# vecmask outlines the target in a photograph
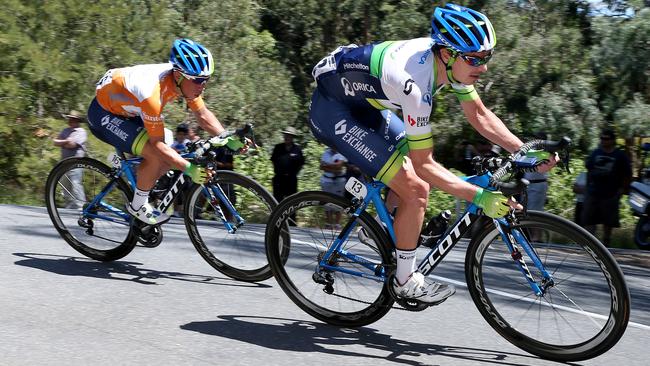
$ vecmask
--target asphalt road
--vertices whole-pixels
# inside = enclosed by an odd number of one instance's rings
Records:
[[[65,243],[52,226],[44,208],[0,205],[0,365],[252,365],[322,364],[363,365],[550,365],[556,363],[540,359],[516,348],[496,334],[478,313],[463,285],[462,262],[464,254],[458,247],[434,273],[457,284],[458,293],[441,305],[416,314],[395,309],[379,321],[361,329],[342,329],[326,325],[305,314],[286,297],[273,279],[257,284],[238,283],[216,272],[195,252],[180,221],[173,221],[165,226],[165,241],[157,248],[138,247],[123,260],[103,264],[84,258]],[[632,296],[632,315],[627,331],[616,346],[600,357],[575,364],[584,365],[647,365],[645,349],[650,336],[650,254],[627,250],[614,253],[625,273]]]

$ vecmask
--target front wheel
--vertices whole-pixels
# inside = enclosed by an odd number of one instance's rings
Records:
[[[327,218],[340,216],[342,225],[353,218],[350,201],[342,197],[323,192],[301,192],[284,199],[273,213],[266,231],[266,241],[267,255],[276,280],[290,299],[304,311],[317,319],[336,326],[357,327],[375,322],[389,311],[394,301],[388,290],[386,283],[387,274],[395,267],[390,246],[391,241],[386,233],[368,213],[364,212],[357,218],[360,229],[366,234],[361,237],[356,229],[343,238],[343,243],[339,251],[327,258],[327,267],[321,267],[320,263],[341,231],[327,224]]]
[[[230,277],[242,281],[254,282],[266,280],[272,276],[265,254],[264,235],[267,223],[272,210],[277,206],[277,202],[267,190],[254,180],[238,173],[218,170],[210,185],[193,185],[187,196],[185,208],[185,225],[190,238],[197,251],[213,268]],[[216,192],[220,189],[223,193],[223,199],[220,199]],[[230,226],[230,230],[222,220],[226,220]]]
[[[485,220],[483,229],[471,241],[466,258],[466,278],[470,295],[484,318],[499,334],[521,349],[544,358],[563,362],[583,360],[595,357],[605,352],[617,343],[625,331],[630,316],[630,297],[621,269],[606,248],[594,237],[576,224],[557,216],[542,212],[528,211],[527,216],[519,215],[517,224],[512,226],[513,237],[520,232],[533,249],[531,253],[526,253],[522,245],[515,242],[519,252],[511,253],[493,220]],[[546,289],[540,297],[534,293],[519,263],[529,270],[530,279]],[[544,278],[538,267],[534,264],[530,254],[539,260],[552,279]]]
[[[61,161],[51,171],[46,182],[45,193],[45,200],[48,213],[54,226],[61,236],[69,245],[80,253],[92,259],[103,261],[111,261],[119,259],[129,254],[137,243],[137,239],[130,222],[130,217],[124,208],[132,198],[132,190],[124,180],[115,177],[112,170],[104,164],[91,158],[70,158]]]
[[[650,218],[647,216],[641,216],[635,228],[635,232],[634,236],[636,245],[641,249],[650,250]]]

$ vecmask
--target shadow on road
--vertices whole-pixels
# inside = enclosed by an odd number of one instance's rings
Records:
[[[418,343],[397,339],[371,328],[341,328],[315,322],[291,319],[229,315],[221,315],[217,321],[194,322],[182,325],[181,329],[240,341],[271,349],[295,352],[316,352],[341,356],[358,357],[411,365],[431,364],[425,359],[416,360],[412,357],[439,356],[468,361],[464,364],[489,363],[501,365],[527,365],[526,359],[539,359],[523,353],[517,354],[485,349],[461,347],[429,343]],[[353,364],[355,360],[351,359],[345,363]],[[436,363],[441,362],[437,358]]]
[[[15,262],[16,265],[37,269],[61,275],[90,277],[134,282],[147,285],[158,285],[157,280],[174,280],[213,285],[258,288],[267,288],[272,287],[265,284],[241,282],[229,278],[198,275],[178,272],[159,271],[140,267],[142,263],[122,261],[106,262],[93,261],[85,258],[36,253],[12,253],[18,257],[25,258]]]

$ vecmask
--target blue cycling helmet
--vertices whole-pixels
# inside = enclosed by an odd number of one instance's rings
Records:
[[[210,76],[214,70],[214,62],[211,54],[209,50],[203,46],[189,39],[185,38],[175,40],[172,47],[169,60],[173,65],[174,68],[179,70],[186,75],[206,77]]]
[[[432,31],[431,36],[435,43],[450,48],[455,51],[462,53],[488,51],[493,49],[496,44],[496,39],[494,30],[491,23],[485,15],[471,9],[453,4],[446,4],[446,7],[437,7],[434,11],[432,22]]]

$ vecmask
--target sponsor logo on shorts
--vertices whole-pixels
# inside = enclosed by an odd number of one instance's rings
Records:
[[[112,117],[109,115],[105,115],[101,120],[101,126],[108,130],[123,141],[126,141],[128,134],[124,131],[119,128],[124,121],[121,119],[116,117]]]
[[[392,111],[388,110],[386,116],[385,121],[384,136],[385,140],[389,140],[390,139],[389,132],[392,115]]]
[[[346,133],[347,129],[346,120],[344,119],[335,124],[335,135],[340,135]]]
[[[314,121],[312,120],[314,119],[310,119],[310,121],[312,128],[319,132],[320,133],[322,133],[322,131],[320,127],[316,125]]]
[[[342,136],[342,140],[358,153],[358,154],[369,162],[373,162],[377,155],[370,147],[366,145],[364,141],[369,133],[363,129],[357,126],[353,126]],[[343,120],[338,123],[345,122],[345,120]]]

